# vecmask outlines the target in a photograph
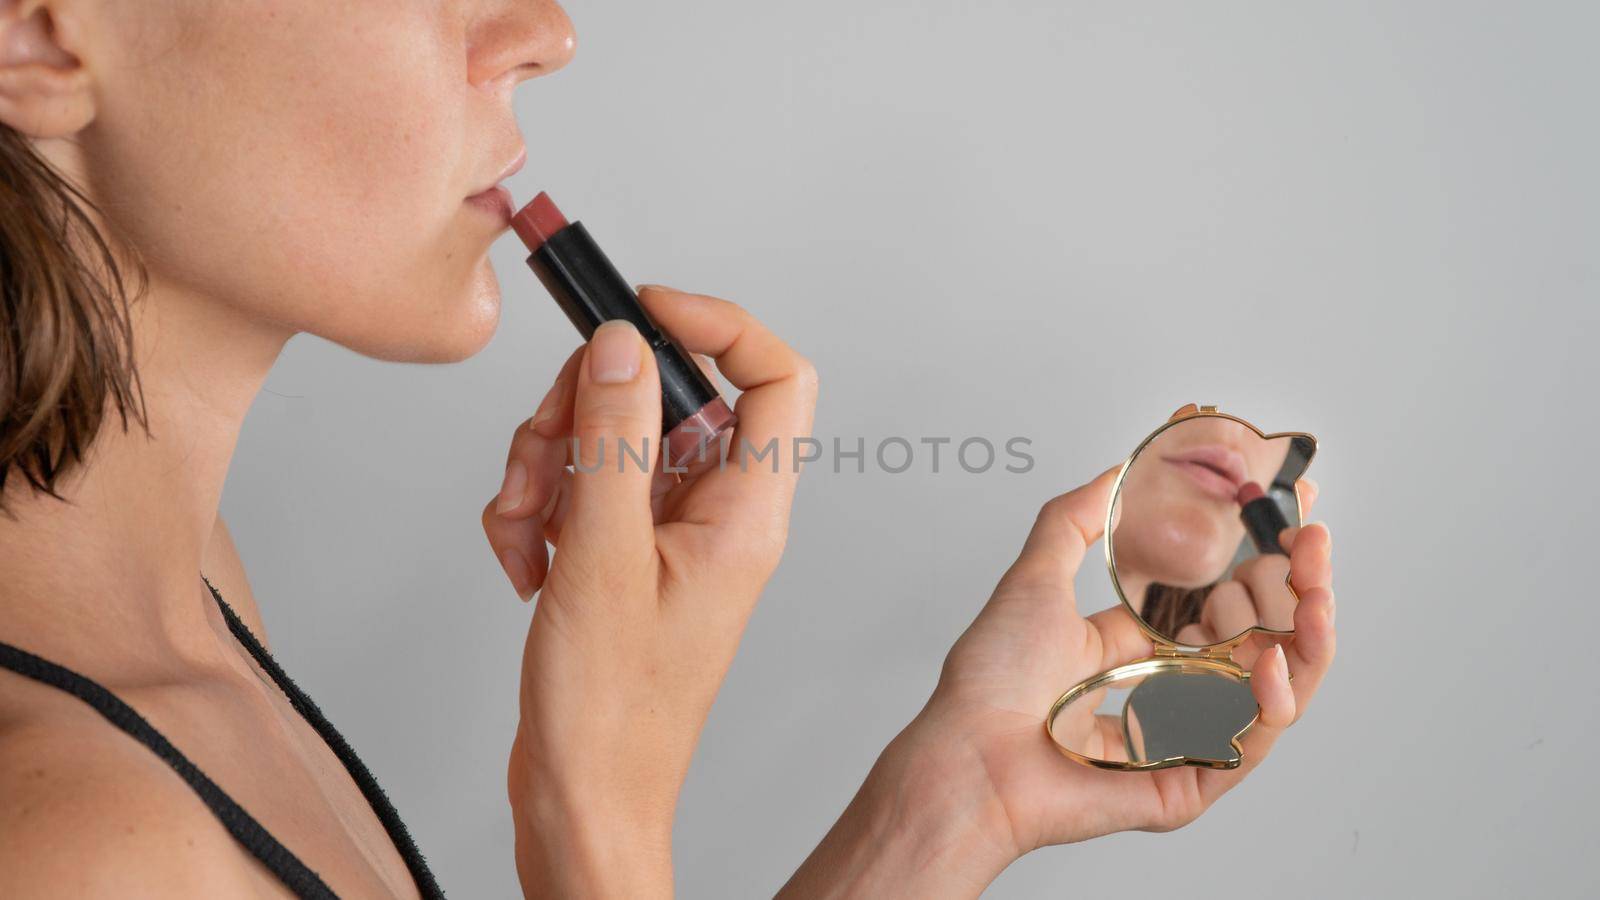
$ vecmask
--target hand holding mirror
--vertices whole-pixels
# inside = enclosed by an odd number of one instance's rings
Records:
[[[1239,739],[1259,713],[1249,685],[1249,670],[1263,650],[1292,636],[1296,596],[1289,583],[1290,561],[1281,544],[1283,529],[1300,525],[1301,511],[1296,486],[1316,451],[1316,439],[1304,433],[1266,434],[1243,420],[1208,407],[1189,406],[1146,438],[1123,465],[1108,504],[1105,544],[1110,577],[1122,603],[1154,645],[1153,655],[1100,673],[1068,689],[1053,705],[1045,722],[1048,735],[1070,759],[1102,768],[1137,771],[1184,765],[1227,769],[1242,763]]]

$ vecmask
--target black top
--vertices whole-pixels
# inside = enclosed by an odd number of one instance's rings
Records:
[[[238,841],[299,897],[324,899],[338,896],[316,875],[133,709],[99,684],[75,672],[0,641],[0,667],[74,695],[132,737],[145,745],[177,772]],[[400,852],[422,896],[430,899],[444,896],[391,803],[363,763],[315,705],[283,671],[206,578],[201,575],[235,637],[286,696],[295,710],[316,730],[351,775]]]

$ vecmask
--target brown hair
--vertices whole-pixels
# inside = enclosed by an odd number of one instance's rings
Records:
[[[1216,584],[1212,584],[1197,588],[1182,588],[1152,582],[1147,587],[1139,616],[1155,630],[1170,638],[1175,639],[1178,631],[1187,626],[1199,622],[1206,598]]]
[[[0,124],[0,511],[9,517],[3,490],[14,472],[34,490],[62,500],[55,487],[63,472],[80,463],[100,428],[110,400],[127,431],[130,416],[148,432],[144,400],[134,362],[133,334],[129,317],[130,298],[143,290],[146,278],[142,265],[119,262],[110,242],[95,225],[93,203],[37,152],[29,138]]]

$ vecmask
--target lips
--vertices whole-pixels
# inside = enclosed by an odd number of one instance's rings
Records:
[[[508,223],[515,208],[509,191],[502,183],[522,169],[526,161],[526,150],[524,146],[519,146],[514,156],[502,166],[492,183],[467,197],[467,202],[473,205],[484,209],[500,218],[503,223]]]
[[[513,157],[503,165],[491,183],[478,193],[485,193],[493,190],[503,182],[517,173],[522,169],[526,162],[527,155],[525,146],[519,146]]]
[[[1187,477],[1205,494],[1219,500],[1232,502],[1242,484],[1248,480],[1248,470],[1243,456],[1237,451],[1222,445],[1204,445],[1165,455],[1160,459],[1176,468]]]
[[[512,197],[508,189],[501,185],[495,186],[466,198],[468,204],[482,209],[494,216],[504,224],[508,224],[511,220],[514,206]]]

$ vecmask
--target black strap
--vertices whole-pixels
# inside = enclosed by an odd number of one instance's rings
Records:
[[[422,896],[428,900],[445,897],[397,812],[375,779],[350,746],[314,703],[280,667],[221,596],[215,587],[202,575],[233,634],[288,698],[292,706],[316,731],[330,747],[356,783],[380,820],[405,862]]]
[[[300,898],[337,898],[320,877],[280,843],[138,713],[97,683],[61,666],[0,641],[0,667],[71,694],[89,705],[110,722],[150,749],[180,775],[228,830],[231,835]]]
[[[337,900],[337,895],[308,867],[276,839],[138,713],[101,685],[75,672],[0,641],[0,666],[79,698],[120,729],[149,748],[183,778],[231,834],[250,854],[259,860],[297,896],[314,900]],[[422,896],[430,900],[444,896],[392,804],[352,749],[311,700],[278,665],[212,585],[202,576],[233,634],[285,695],[291,704],[332,749],[367,799],[403,858]]]

